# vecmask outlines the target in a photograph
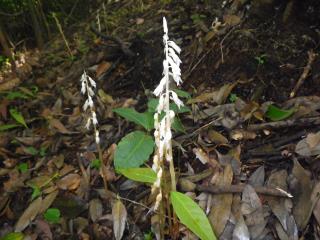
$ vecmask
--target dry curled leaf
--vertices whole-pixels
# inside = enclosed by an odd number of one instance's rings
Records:
[[[89,214],[92,221],[95,222],[102,216],[103,211],[103,207],[101,201],[98,199],[92,199],[89,203]]]

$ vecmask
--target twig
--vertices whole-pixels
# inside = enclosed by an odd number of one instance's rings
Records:
[[[265,129],[277,129],[285,127],[298,126],[305,126],[320,125],[320,117],[310,117],[312,118],[308,118],[294,119],[286,120],[275,122],[271,122],[259,124],[252,124],[247,127],[247,130],[252,131],[260,130]]]
[[[209,192],[215,194],[235,193],[242,193],[246,185],[239,185],[219,186],[209,186],[197,185],[196,189],[199,191]],[[279,188],[267,187],[259,186],[255,186],[254,188],[256,192],[256,193],[265,195],[281,197],[292,198],[291,194]]]
[[[310,71],[311,71],[311,66],[315,59],[317,55],[318,54],[315,54],[313,50],[309,50],[311,51],[308,51],[308,62],[306,66],[304,68],[303,72],[297,82],[294,88],[290,94],[290,97],[293,98],[296,94],[298,90],[308,76]]]

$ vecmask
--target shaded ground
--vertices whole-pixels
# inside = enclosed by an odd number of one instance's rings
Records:
[[[0,177],[1,185],[0,222],[1,236],[15,229],[18,220],[30,204],[35,187],[39,188],[48,208],[51,204],[61,210],[62,218],[60,224],[49,224],[43,220],[42,211],[28,217],[22,229],[25,234],[42,239],[45,234],[50,239],[109,239],[113,237],[112,203],[103,193],[103,183],[98,170],[90,166],[96,150],[92,133],[84,129],[85,120],[81,109],[82,101],[79,79],[85,69],[97,81],[98,89],[105,91],[98,94],[97,106],[104,160],[110,167],[108,171],[113,192],[120,195],[128,213],[124,239],[142,239],[152,228],[145,204],[150,208],[149,187],[129,181],[115,174],[111,163],[115,144],[136,126],[112,114],[112,109],[118,107],[133,107],[139,111],[145,110],[147,101],[161,77],[162,71],[162,15],[167,16],[170,36],[183,49],[182,56],[183,88],[193,96],[188,105],[193,112],[180,116],[187,132],[175,134],[176,146],[175,151],[177,172],[181,173],[179,189],[195,197],[207,212],[216,234],[222,239],[245,238],[250,233],[251,239],[296,239],[303,236],[307,239],[319,239],[320,206],[317,195],[318,188],[319,123],[319,72],[320,4],[316,1],[294,2],[280,1],[269,4],[259,4],[255,1],[244,3],[233,1],[223,6],[221,1],[215,1],[214,5],[190,4],[185,1],[166,5],[158,3],[143,4],[125,1],[108,5],[105,35],[118,37],[123,44],[98,35],[89,30],[93,22],[81,23],[77,28],[65,30],[76,60],[71,60],[59,36],[47,45],[45,51],[26,54],[26,63],[22,64],[18,78],[4,73],[0,83],[1,100],[0,105],[0,125],[15,123],[7,110],[14,107],[23,115],[29,128],[21,128],[0,132]],[[284,109],[294,109],[295,113],[287,118],[272,122],[267,113],[269,101]],[[35,84],[40,90],[26,99],[9,99],[7,94],[15,88],[27,96]],[[274,186],[293,194],[293,200],[266,193]],[[291,101],[289,96],[302,76],[303,83]],[[229,194],[208,194],[212,186],[221,186],[221,191]],[[186,229],[180,228],[181,236],[193,237]],[[27,163],[28,171],[22,171],[18,169],[21,163]],[[188,179],[189,175],[201,175],[197,181]],[[309,52],[316,55],[311,61]],[[243,183],[250,183],[251,187],[244,187]],[[232,183],[235,189],[227,188]]]

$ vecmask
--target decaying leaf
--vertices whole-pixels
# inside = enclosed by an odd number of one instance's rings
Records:
[[[42,203],[42,199],[43,198],[39,197],[31,203],[28,207],[23,213],[20,217],[15,226],[15,230],[16,232],[20,232],[22,231],[32,222],[39,212],[39,211],[41,208]]]
[[[313,183],[310,176],[309,172],[304,169],[296,159],[294,161],[294,166],[292,170],[292,176],[290,186],[293,196],[294,196],[293,201],[294,205],[293,206],[293,215],[299,229],[299,230],[303,230],[306,226],[312,213],[313,206],[311,198],[312,191],[313,187]]]
[[[254,239],[260,236],[262,233],[267,223],[267,222],[264,217],[263,207],[260,199],[252,186],[248,185],[246,185],[243,191],[242,196],[242,203],[241,208],[242,214],[246,217],[245,221],[250,233],[251,238]]]
[[[95,222],[102,216],[103,211],[103,207],[101,201],[98,199],[92,199],[89,203],[89,214],[92,221]]]
[[[43,199],[40,210],[39,209],[39,213],[44,213],[51,205],[56,198],[58,194],[58,190],[56,190],[50,193]]]
[[[74,190],[78,188],[80,184],[81,178],[79,174],[76,174],[72,173],[70,174],[69,174],[64,177],[57,182],[57,186],[61,189],[66,190]]]
[[[220,194],[218,195],[213,195],[212,198],[212,206],[209,214],[208,217],[213,227],[215,234],[218,236],[222,233],[228,220],[230,217],[231,208],[233,196],[232,194]],[[224,170],[216,179],[215,185],[220,186],[226,186],[231,185],[233,178],[233,174],[231,166],[229,164],[225,166]]]
[[[320,132],[316,132],[318,133],[311,133],[307,135],[307,137],[298,142],[298,143],[296,146],[295,152],[302,156],[310,156],[319,155],[320,153]]]
[[[122,237],[125,229],[125,225],[127,218],[127,212],[125,207],[122,202],[119,199],[115,201],[112,208],[113,224],[114,235],[116,239],[116,240],[120,240]]]
[[[210,129],[208,133],[208,137],[211,142],[218,144],[226,144],[228,143],[228,139],[225,137],[220,133],[212,129]]]

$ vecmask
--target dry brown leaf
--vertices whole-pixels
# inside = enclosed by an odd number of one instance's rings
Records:
[[[257,135],[254,132],[241,129],[239,129],[231,131],[230,136],[232,139],[237,140],[251,140],[255,139]]]
[[[226,144],[228,143],[228,139],[225,137],[220,133],[212,129],[210,129],[208,133],[208,137],[211,142],[218,144]]]
[[[218,237],[222,233],[228,220],[230,217],[231,208],[233,196],[232,194],[220,194],[218,195],[213,195],[212,198],[212,206],[209,214],[208,217],[213,227],[215,233]],[[231,185],[233,178],[233,172],[231,166],[232,165],[227,165],[224,169],[223,173],[220,173],[220,175],[216,180],[216,185],[219,186],[226,186]]]
[[[59,131],[58,132],[62,133],[63,134],[68,134],[72,133],[60,122],[60,120],[52,118],[49,121],[50,126],[55,129]]]
[[[11,79],[5,82],[1,83],[0,84],[0,92],[7,91],[8,91],[19,85],[21,82],[22,81],[18,78],[15,78]]]
[[[309,145],[310,149],[314,149],[317,146],[319,146],[320,140],[320,132],[316,133],[315,135],[315,133],[311,133],[307,135],[306,140],[307,144]]]
[[[41,207],[42,203],[42,199],[43,198],[39,197],[31,203],[21,216],[17,222],[15,226],[15,230],[16,232],[20,232],[24,230],[34,219],[37,215]]]
[[[224,15],[223,18],[225,23],[231,26],[233,26],[237,25],[241,22],[241,18],[239,16],[235,15]]]
[[[50,193],[43,199],[41,207],[39,211],[39,213],[44,213],[51,205],[56,198],[58,194],[58,190],[56,190]]]
[[[53,236],[49,225],[46,221],[42,220],[37,220],[36,223],[36,231],[38,234],[40,239],[53,240]]]
[[[312,213],[312,207],[313,209],[311,197],[313,187],[313,183],[311,179],[310,173],[304,169],[296,159],[294,161],[294,166],[292,170],[292,175],[295,180],[293,181],[298,184],[291,183],[290,185],[292,189],[294,203],[293,208],[293,215],[296,221],[299,230],[303,230],[306,226]]]
[[[120,240],[122,237],[125,229],[125,225],[127,218],[127,212],[125,207],[119,199],[114,202],[112,209],[113,223],[113,227],[114,233],[116,240]]]
[[[102,62],[98,65],[98,66],[96,70],[96,78],[98,78],[104,73],[111,67],[111,63],[109,62],[104,61]]]
[[[103,211],[103,207],[101,201],[98,199],[92,199],[89,203],[89,214],[92,221],[95,222],[102,216]]]
[[[74,190],[78,188],[80,184],[81,178],[79,174],[76,174],[72,173],[70,174],[69,174],[64,177],[57,182],[57,186],[61,189],[66,190]]]

